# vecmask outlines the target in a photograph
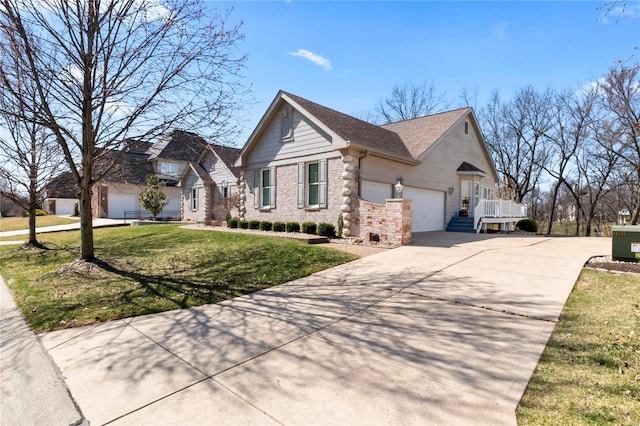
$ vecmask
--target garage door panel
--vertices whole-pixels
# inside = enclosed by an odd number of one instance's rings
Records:
[[[412,232],[437,231],[444,230],[444,213],[445,197],[444,192],[412,187],[405,187],[403,193],[403,197],[412,200]]]

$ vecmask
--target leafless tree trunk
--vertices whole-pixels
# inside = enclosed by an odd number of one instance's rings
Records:
[[[81,259],[94,260],[91,202],[93,185],[109,172],[120,158],[112,152],[124,152],[132,140],[147,141],[173,128],[196,129],[220,142],[235,134],[233,119],[239,105],[238,101],[246,91],[240,79],[245,57],[236,53],[237,43],[243,38],[238,25],[228,25],[229,13],[215,14],[204,9],[203,4],[196,0],[174,0],[163,2],[152,0],[53,0],[45,2],[37,0],[0,0],[0,88],[15,106],[20,103],[19,86],[29,79],[36,86],[37,98],[33,103],[24,105],[26,113],[13,107],[3,108],[0,113],[25,122],[33,122],[49,129],[60,146],[79,189],[81,224]],[[98,161],[101,165],[99,172],[93,167]]]
[[[601,105],[610,114],[610,118],[605,129],[611,134],[607,137],[612,140],[610,149],[616,153],[634,176],[636,182],[635,189],[640,191],[640,139],[640,65],[636,64],[630,67],[620,65],[611,69],[600,84],[601,96]],[[640,217],[640,203],[637,203],[632,210],[631,224],[637,224]],[[636,193],[634,198],[640,198],[640,193]]]
[[[553,113],[550,130],[543,135],[549,138],[549,162],[539,165],[555,180],[551,192],[551,205],[547,233],[550,235],[554,218],[558,194],[561,186],[568,185],[568,176],[571,171],[576,160],[576,156],[581,146],[585,144],[590,134],[589,129],[592,121],[596,91],[592,91],[582,95],[577,95],[573,92],[565,92],[556,94],[551,109]]]
[[[28,211],[29,225],[29,235],[27,244],[34,245],[39,245],[36,234],[36,210],[41,206],[43,191],[46,184],[61,171],[64,161],[59,148],[49,130],[33,121],[24,121],[13,115],[0,115],[0,125],[6,131],[0,135],[0,177],[4,183],[0,189],[0,193]],[[19,111],[20,115],[27,117],[29,113],[24,104],[32,103],[37,94],[34,87],[28,79],[24,83],[14,89],[20,96],[19,103],[13,104],[13,98],[6,96],[5,92],[0,93],[0,109],[10,108]],[[2,64],[7,67],[11,64]]]

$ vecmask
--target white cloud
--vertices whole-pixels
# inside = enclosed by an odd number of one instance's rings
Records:
[[[289,52],[288,55],[294,56],[301,57],[310,61],[328,71],[332,71],[332,67],[329,60],[323,57],[305,49],[299,49],[295,52]]]

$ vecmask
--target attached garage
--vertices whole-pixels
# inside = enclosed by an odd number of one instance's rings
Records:
[[[392,185],[388,183],[383,183],[363,180],[361,184],[361,198],[367,201],[377,203],[384,203],[386,199],[392,198]]]
[[[129,212],[127,217],[132,218],[131,213],[132,212],[140,209],[137,198],[139,194],[125,193],[112,193],[110,192],[108,196],[108,207],[107,218],[125,218],[125,211]]]
[[[437,231],[444,230],[445,224],[445,196],[444,192],[419,188],[405,186],[403,192],[403,198],[412,199],[412,232]]]

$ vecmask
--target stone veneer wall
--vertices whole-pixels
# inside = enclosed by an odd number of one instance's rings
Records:
[[[351,236],[367,241],[370,239],[370,234],[377,234],[381,242],[402,245],[410,243],[412,239],[411,230],[411,200],[405,199],[392,199],[386,200],[385,204],[373,203],[360,199],[352,200],[352,213]]]

